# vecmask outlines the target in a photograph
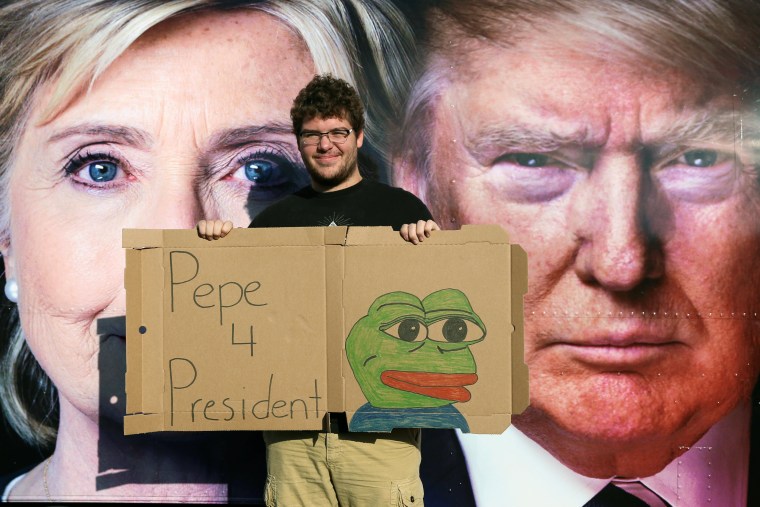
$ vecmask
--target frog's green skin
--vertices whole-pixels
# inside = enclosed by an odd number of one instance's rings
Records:
[[[416,296],[403,292],[393,292],[378,297],[370,307],[367,315],[356,322],[346,340],[346,353],[353,372],[366,398],[372,406],[383,408],[436,407],[469,400],[469,392],[463,386],[477,381],[475,361],[469,347],[485,338],[486,329],[479,316],[473,311],[467,298],[460,290],[444,289],[431,294],[421,301]]]

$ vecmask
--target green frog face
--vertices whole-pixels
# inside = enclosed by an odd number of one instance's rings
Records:
[[[370,307],[368,313],[354,325],[346,340],[346,353],[353,372],[365,396],[372,406],[385,408],[436,407],[470,400],[470,393],[464,386],[477,382],[475,361],[469,346],[483,340],[486,333],[485,325],[471,307],[465,294],[455,289],[444,289],[431,294],[422,300],[406,292],[395,292],[379,296]]]

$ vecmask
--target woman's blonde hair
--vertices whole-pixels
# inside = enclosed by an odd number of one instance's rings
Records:
[[[43,83],[54,83],[51,99],[43,108],[43,117],[51,118],[79,93],[86,91],[114,60],[145,32],[167,19],[194,12],[213,10],[250,9],[264,12],[280,20],[302,38],[312,57],[317,73],[329,73],[352,84],[366,99],[368,140],[375,139],[375,150],[385,152],[381,126],[401,108],[398,98],[409,85],[408,68],[412,45],[411,33],[401,15],[389,0],[167,0],[18,0],[6,3],[0,10],[0,243],[9,246],[10,200],[8,194],[8,181],[14,162],[14,149],[25,127],[35,95]],[[57,422],[57,395],[54,387],[27,347],[15,313],[8,319],[10,328],[0,348],[0,405],[10,425],[29,443],[44,445],[54,442]]]

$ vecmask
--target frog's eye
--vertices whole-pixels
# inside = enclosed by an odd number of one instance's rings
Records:
[[[424,340],[427,336],[427,328],[420,320],[412,318],[407,318],[382,330],[387,334],[393,337],[407,342],[420,341]]]
[[[440,320],[430,325],[428,335],[430,339],[438,341],[444,341],[454,343],[478,341],[483,338],[485,333],[478,325],[471,321],[458,317],[454,317],[446,319]]]

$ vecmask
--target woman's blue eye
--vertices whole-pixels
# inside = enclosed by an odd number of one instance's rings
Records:
[[[120,182],[125,179],[126,174],[122,168],[124,164],[118,157],[106,152],[97,152],[79,151],[68,161],[63,169],[65,174],[74,178],[78,183],[94,187],[103,188],[111,188],[112,185]]]
[[[246,178],[251,181],[257,183],[265,183],[270,180],[275,171],[274,164],[270,162],[262,160],[255,160],[245,163],[244,169]]]
[[[91,163],[87,166],[87,168],[89,175],[94,182],[109,182],[115,179],[118,172],[118,168],[116,164],[112,162],[102,161]]]

